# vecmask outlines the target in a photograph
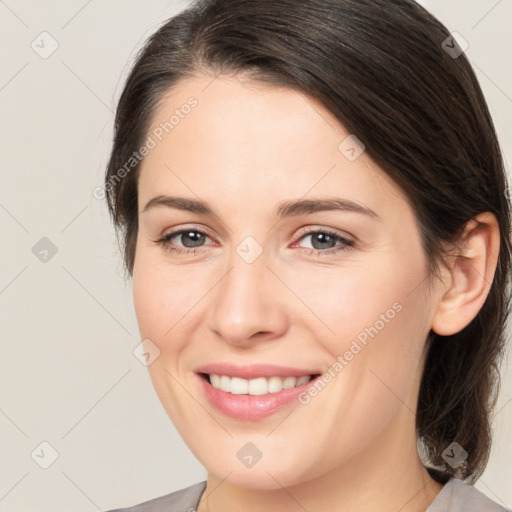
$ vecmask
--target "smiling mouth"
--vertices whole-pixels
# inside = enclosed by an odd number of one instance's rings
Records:
[[[285,377],[274,376],[270,377],[261,377],[250,379],[215,374],[199,373],[200,376],[210,384],[213,388],[235,395],[262,395],[278,393],[284,390],[299,387],[307,384],[312,380],[321,375],[319,374],[306,375],[298,377],[289,376]]]

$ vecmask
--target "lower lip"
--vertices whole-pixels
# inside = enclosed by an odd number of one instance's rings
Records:
[[[232,418],[252,421],[267,417],[277,412],[286,406],[294,402],[298,403],[298,395],[304,391],[321,376],[319,376],[300,386],[288,389],[275,393],[268,393],[264,395],[234,394],[215,388],[202,376],[197,375],[201,382],[202,388],[209,402],[217,409],[224,414]]]

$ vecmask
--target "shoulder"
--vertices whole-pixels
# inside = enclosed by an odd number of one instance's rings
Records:
[[[206,481],[203,481],[163,496],[156,498],[150,500],[128,508],[116,509],[107,512],[192,512],[197,506],[202,494],[206,487]]]
[[[426,512],[507,512],[507,509],[498,504],[473,486],[465,483],[461,479],[455,478],[451,478],[445,485],[429,507]]]

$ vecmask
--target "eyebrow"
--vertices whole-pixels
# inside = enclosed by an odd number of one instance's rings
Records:
[[[279,204],[275,212],[276,218],[282,218],[307,214],[311,214],[321,211],[342,211],[363,214],[378,220],[382,220],[378,214],[369,208],[352,201],[335,197],[327,197],[329,198],[307,199],[289,201],[285,201]],[[200,200],[164,195],[160,195],[149,200],[142,211],[142,213],[156,207],[164,207],[187,211],[207,215],[216,215],[214,211],[207,202]]]

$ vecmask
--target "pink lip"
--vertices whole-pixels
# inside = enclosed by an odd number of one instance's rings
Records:
[[[288,389],[284,389],[276,393],[268,393],[264,395],[232,394],[213,387],[205,377],[198,375],[201,388],[210,404],[225,415],[236,419],[253,421],[267,417],[277,412],[286,406],[294,402],[298,405],[298,395],[303,392],[318,379],[321,375],[300,386]],[[283,367],[277,367],[273,366],[271,376],[286,376],[281,373]],[[296,372],[294,376],[311,375],[312,372],[305,371],[305,372],[289,369],[287,370]],[[207,369],[210,371],[205,371],[200,373],[216,373],[212,370],[214,365],[208,365],[208,367],[202,367],[201,370]],[[261,371],[254,367],[252,369],[252,375],[261,376]],[[223,371],[219,373],[225,375],[225,368],[223,364]],[[270,367],[265,366],[265,371],[270,371]]]
[[[284,377],[292,376],[297,377],[322,373],[317,370],[295,368],[275,365],[259,364],[240,366],[228,363],[211,363],[195,369],[195,373],[203,373],[221,375],[225,375],[231,377],[237,377],[247,379],[252,379],[260,377],[269,378],[273,376]]]

